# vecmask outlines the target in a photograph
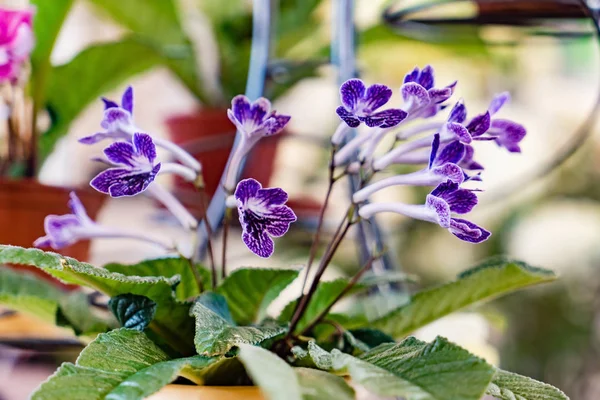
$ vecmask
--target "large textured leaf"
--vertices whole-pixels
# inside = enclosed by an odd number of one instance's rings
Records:
[[[569,398],[560,390],[552,386],[521,375],[500,370],[497,371],[487,390],[487,394],[502,400],[568,400]]]
[[[85,294],[80,292],[65,293],[51,284],[30,273],[14,271],[5,267],[0,267],[0,304],[4,305],[11,309],[30,314],[48,323],[72,328],[77,335],[92,335],[106,331],[115,326],[115,322],[102,312],[91,307]]]
[[[198,74],[199,69],[196,63],[194,51],[181,25],[175,0],[129,0],[125,1],[117,0],[90,0],[105,11],[117,22],[130,29],[140,42],[149,44],[162,54],[167,60],[167,66],[182,80],[184,84],[204,102],[208,100],[200,87],[200,78]]]
[[[246,368],[246,370],[256,385],[260,387],[266,398],[270,400],[349,400],[354,399],[354,392],[345,382],[342,378],[326,372],[304,368],[293,368],[275,354],[256,346],[241,344],[238,356]]]
[[[119,322],[123,327],[140,331],[144,331],[153,319],[156,313],[156,303],[150,299],[144,296],[129,294],[123,294],[110,299],[108,305],[111,310]]]
[[[307,346],[306,350],[298,346],[291,348],[292,354],[296,357],[296,361],[295,365],[319,369],[327,371],[331,370],[333,363],[331,354],[320,347],[313,341],[310,341]]]
[[[215,303],[208,304],[202,299],[207,295],[202,295],[194,304],[191,310],[191,314],[195,317],[196,323],[196,331],[194,341],[198,354],[209,356],[220,355],[224,355],[233,347],[242,344],[259,344],[267,340],[272,339],[286,332],[286,327],[271,323],[263,325],[253,326],[236,326],[222,313],[216,312]]]
[[[236,270],[221,284],[217,291],[225,297],[230,311],[235,322],[242,325],[256,323],[262,320],[266,315],[267,307],[278,297],[282,290],[290,284],[298,275],[300,271],[292,270],[247,268]]]
[[[180,275],[180,282],[177,286],[175,291],[178,299],[185,300],[197,296],[200,292],[193,273],[187,259],[180,257],[168,257],[148,260],[135,264],[128,265],[126,264],[113,263],[105,265],[104,268],[112,272],[116,272],[129,276],[161,276],[170,278],[176,275]],[[200,273],[205,287],[210,284],[210,272],[200,265],[195,266]]]
[[[332,351],[334,368],[336,371],[349,373],[354,382],[364,386],[370,391],[381,396],[398,396],[411,400],[479,400],[488,386],[495,372],[495,368],[465,350],[443,338],[439,337],[429,344],[412,338],[407,339],[399,344],[384,344],[357,358],[342,353],[336,350]]]
[[[379,329],[395,337],[403,337],[416,329],[444,316],[465,307],[482,301],[489,300],[512,291],[525,287],[554,280],[556,277],[554,273],[548,270],[531,267],[523,263],[500,258],[496,258],[461,274],[456,281],[431,289],[422,291],[413,296],[409,303],[394,310],[370,323],[370,327]]]
[[[337,297],[344,289],[348,284],[348,279],[341,278],[336,280],[323,282],[319,283],[314,295],[305,312],[297,325],[296,332],[300,332],[310,324],[321,312],[332,304]],[[297,301],[295,300],[286,305],[278,318],[279,321],[286,322],[290,321],[295,310]],[[361,285],[356,285],[352,292],[360,291],[365,289],[365,287]]]
[[[189,315],[189,304],[178,302],[174,297],[172,287],[179,282],[179,277],[168,278],[162,277],[145,277],[129,276],[111,272],[55,253],[47,252],[36,249],[26,249],[14,246],[0,246],[0,263],[8,263],[33,265],[64,282],[85,286],[98,290],[112,297],[128,293],[147,297],[157,303],[157,309],[154,321],[150,324],[150,328],[161,336],[168,340],[169,344],[177,346],[177,350],[185,355],[193,351],[193,338],[194,321]]]
[[[88,104],[134,75],[147,70],[152,67],[163,63],[164,59],[152,48],[132,38],[125,38],[120,41],[93,45],[80,52],[75,58],[66,64],[52,68],[48,75],[46,105],[52,120],[52,127],[40,137],[40,150],[43,157],[47,156],[52,150],[57,141],[66,133],[71,123]],[[65,90],[75,85],[77,89]]]
[[[202,384],[203,376],[209,368],[218,363],[218,359],[198,356],[181,359],[169,360],[168,356],[141,332],[123,328],[100,335],[83,350],[75,364],[65,363],[32,395],[32,400],[60,400],[67,399],[90,400],[110,399],[115,400],[131,400],[144,398],[157,391],[180,375]]]

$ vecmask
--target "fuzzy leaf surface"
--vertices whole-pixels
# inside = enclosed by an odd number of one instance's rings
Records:
[[[501,370],[497,370],[491,383],[490,384],[486,393],[498,399],[505,400],[569,400],[569,398],[560,390],[548,384],[523,376],[513,373]]]

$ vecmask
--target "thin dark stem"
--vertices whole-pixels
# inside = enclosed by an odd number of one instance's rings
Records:
[[[207,203],[207,194],[205,185],[201,173],[198,178],[195,186],[198,188],[200,196],[200,202],[202,218],[204,219],[205,223],[206,232],[207,238],[207,247],[209,259],[211,270],[211,287],[214,291],[217,285],[217,276],[215,260],[214,256],[214,252],[212,244],[212,230],[210,224],[208,220],[207,211],[208,204]]]
[[[336,150],[334,146],[332,148],[329,167],[329,182],[323,206],[321,208],[318,221],[315,235],[310,249],[309,256],[306,267],[306,271],[300,293],[303,298],[304,292],[308,279],[310,270],[313,262],[316,256],[316,253],[319,246],[321,232],[326,210],[328,206],[333,187],[336,180],[334,177],[335,167],[333,162]]]
[[[351,206],[335,233],[334,238],[329,245],[320,263],[317,271],[307,294],[301,297],[297,308],[290,323],[290,327],[286,338],[290,338],[305,311],[316,290],[321,278],[334,255],[349,229],[355,221],[351,220],[353,212],[353,207]]]
[[[309,332],[320,322],[325,318],[333,306],[350,292],[364,274],[367,271],[371,268],[373,263],[379,256],[371,256],[365,264],[354,276],[347,285],[337,297],[331,302],[329,306],[324,309],[310,324],[302,331],[301,336]]]
[[[198,289],[200,293],[204,292],[204,286],[202,278],[198,270],[198,269],[194,263],[193,258],[186,258],[186,259],[195,279]]]
[[[225,215],[223,223],[222,258],[222,279],[225,279],[227,275],[226,264],[226,260],[227,242],[229,226],[232,212],[230,208],[226,208]]]

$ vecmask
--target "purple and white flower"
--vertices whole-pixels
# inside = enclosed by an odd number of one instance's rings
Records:
[[[400,89],[405,104],[404,108],[409,114],[409,118],[421,117],[426,118],[433,116],[442,108],[440,104],[452,96],[456,83],[455,82],[441,89],[435,88],[435,78],[433,69],[430,65],[426,65],[422,70],[417,67],[405,76],[403,84]]]
[[[134,134],[143,131],[135,126],[133,116],[134,98],[132,86],[128,86],[122,96],[120,105],[114,101],[101,97],[104,104],[104,113],[101,125],[104,130],[86,137],[80,138],[79,142],[83,144],[91,145],[107,139],[118,141],[131,141]],[[196,159],[180,147],[170,141],[158,138],[153,138],[154,144],[168,151],[179,161],[197,173],[201,171],[201,165]]]
[[[439,185],[427,196],[425,204],[420,205],[399,203],[373,203],[360,206],[358,213],[361,217],[367,219],[378,213],[385,212],[393,212],[417,219],[435,223],[447,229],[461,240],[472,243],[479,243],[488,239],[491,233],[483,228],[467,220],[452,217],[452,213],[465,214],[471,211],[477,203],[477,198],[474,192],[466,189],[460,189],[458,184],[449,181]]]
[[[263,189],[260,183],[253,179],[244,179],[238,183],[234,194],[237,204],[240,222],[243,230],[242,239],[248,248],[257,255],[264,258],[270,257],[274,250],[274,243],[271,237],[281,237],[288,231],[290,224],[296,221],[296,216],[290,207],[286,206],[288,196],[286,192],[279,188],[271,188]]]
[[[45,219],[44,224],[44,228],[46,235],[37,239],[34,243],[35,247],[45,248],[49,247],[58,250],[71,245],[81,240],[86,240],[96,238],[130,238],[152,243],[168,250],[174,250],[173,246],[161,242],[156,239],[140,234],[127,232],[120,230],[99,225],[93,221],[89,217],[82,203],[75,193],[71,191],[68,205],[72,214],[60,215],[48,215]]]
[[[465,151],[464,147],[460,142],[455,142],[450,146],[446,146],[443,151],[439,151],[440,141],[440,135],[435,134],[431,147],[431,151],[427,168],[415,172],[393,176],[373,183],[354,193],[353,198],[353,202],[358,204],[364,202],[374,193],[388,187],[400,185],[425,186],[436,186],[444,182],[450,182],[460,185],[465,179],[465,175],[462,169],[457,163],[463,158]]]
[[[492,118],[510,99],[510,95],[506,92],[495,96],[486,112],[475,117],[466,127],[471,131],[474,140],[490,140],[494,141],[501,147],[506,148],[509,152],[513,152],[517,153],[521,152],[519,143],[523,140],[526,135],[526,130],[522,125],[512,121],[504,119]],[[475,127],[479,127],[478,131],[472,131]]]
[[[387,103],[391,97],[393,93],[391,89],[385,85],[377,84],[372,85],[367,88],[361,79],[351,79],[343,83],[340,89],[340,94],[342,105],[337,108],[336,112],[341,119],[351,128],[355,128],[359,126],[361,122],[370,127],[390,128],[396,126],[406,118],[407,114],[405,111],[398,109],[390,109],[377,112],[377,110]]]
[[[231,100],[232,108],[227,110],[228,117],[241,134],[241,139],[236,148],[229,163],[225,180],[223,184],[226,189],[231,192],[235,186],[242,161],[245,156],[261,138],[278,134],[283,130],[291,118],[290,116],[277,114],[275,110],[271,110],[271,104],[269,100],[261,97],[252,103],[245,95],[238,95]]]
[[[155,163],[156,155],[156,148],[150,136],[143,133],[134,133],[132,143],[126,142],[116,142],[107,147],[104,151],[108,161],[112,163],[115,167],[107,169],[96,176],[90,183],[92,187],[100,192],[108,194],[112,197],[134,196],[146,190],[149,184],[153,182],[161,167],[161,163]]]

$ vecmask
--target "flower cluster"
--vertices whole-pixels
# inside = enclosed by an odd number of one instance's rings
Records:
[[[9,81],[13,81],[18,78],[23,65],[28,59],[34,45],[34,37],[32,29],[33,9],[15,10],[2,8],[0,11],[0,81],[4,82]]]
[[[526,135],[525,127],[515,122],[494,117],[511,98],[506,92],[495,96],[485,112],[468,119],[466,106],[462,100],[454,104],[444,121],[440,122],[429,121],[448,106],[446,102],[452,95],[457,82],[436,90],[433,68],[427,66],[421,70],[417,68],[407,74],[400,90],[404,103],[405,117],[390,129],[364,132],[346,143],[336,154],[334,161],[335,167],[345,167],[349,173],[359,173],[363,176],[371,176],[392,165],[399,164],[426,165],[422,170],[394,176],[371,183],[364,181],[363,187],[353,195],[353,202],[359,206],[359,215],[363,218],[369,218],[380,212],[393,212],[414,218],[436,223],[464,241],[478,243],[487,239],[491,235],[488,231],[466,220],[452,217],[451,213],[466,214],[478,203],[474,191],[460,188],[461,183],[470,180],[481,180],[480,173],[484,166],[474,160],[475,149],[472,145],[475,141],[492,141],[511,152],[520,152],[519,144]],[[397,185],[430,186],[435,188],[426,198],[425,204],[418,205],[395,203],[381,203],[365,204],[371,195],[385,188]],[[362,94],[353,89],[365,85],[354,79],[343,84],[340,93],[342,104],[351,104],[362,101]],[[399,144],[381,156],[374,157],[375,150],[384,136],[392,130],[396,131],[395,138]],[[338,112],[342,120],[341,125],[354,128],[359,124]],[[366,121],[362,115],[354,114],[356,120]],[[358,160],[352,159],[358,153]]]

